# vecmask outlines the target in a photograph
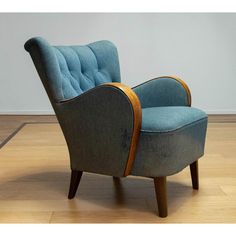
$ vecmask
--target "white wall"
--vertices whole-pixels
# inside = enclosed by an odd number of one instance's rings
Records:
[[[98,40],[105,39],[113,41],[118,46],[121,67],[122,81],[132,87],[146,80],[162,75],[178,75],[186,81],[192,91],[193,106],[199,107],[210,113],[236,113],[236,14],[166,14],[162,13],[148,14],[88,14],[84,13],[70,14],[8,14],[0,13],[0,114],[47,114],[53,112],[45,92],[29,56],[23,48],[24,42],[29,38],[35,36],[41,36],[45,38],[52,44],[84,44]]]

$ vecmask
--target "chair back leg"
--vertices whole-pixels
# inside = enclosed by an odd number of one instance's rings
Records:
[[[198,166],[198,161],[196,161],[191,164],[190,165],[190,170],[191,174],[192,184],[193,189],[199,189],[199,181]]]
[[[81,178],[83,172],[82,171],[78,171],[72,170],[71,175],[70,188],[69,190],[68,199],[73,199],[75,195],[80,182]]]

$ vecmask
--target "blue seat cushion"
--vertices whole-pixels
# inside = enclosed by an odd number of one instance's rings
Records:
[[[169,132],[181,128],[194,122],[198,121],[207,117],[206,113],[196,108],[183,106],[169,106],[167,107],[159,107],[143,108],[142,111],[142,126],[141,131],[144,132]]]
[[[155,107],[142,109],[142,126],[139,139],[136,156],[131,173],[132,175],[152,177],[167,176],[177,173],[187,166],[195,161],[204,154],[204,149],[207,124],[207,115],[202,111],[195,108],[178,106],[180,107],[169,106],[167,107]]]

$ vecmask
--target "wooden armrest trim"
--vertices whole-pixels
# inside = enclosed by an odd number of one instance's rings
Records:
[[[126,176],[130,174],[135,157],[137,148],[137,145],[139,137],[141,127],[142,115],[142,111],[140,102],[138,97],[133,90],[129,87],[121,83],[107,83],[103,85],[106,85],[118,88],[118,89],[122,90],[129,99],[131,103],[133,110],[134,115],[133,132],[131,140],[130,151],[129,149],[129,154],[126,166],[124,173],[124,176]]]

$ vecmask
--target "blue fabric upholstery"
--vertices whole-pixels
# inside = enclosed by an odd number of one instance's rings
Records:
[[[138,96],[140,100],[142,108],[150,107],[169,106],[187,106],[189,105],[188,100],[188,96],[183,86],[176,80],[175,79],[166,77],[167,78],[158,78],[150,80],[133,88],[133,89]]]
[[[120,73],[118,55],[116,47],[110,41],[101,41],[82,46],[51,46],[47,41],[39,37],[35,37],[25,43],[25,49],[32,52],[32,56],[33,58],[41,78],[46,87],[50,90],[49,93],[53,100],[59,101],[73,98],[98,85],[109,82],[120,82]]]
[[[200,158],[204,153],[205,137],[207,125],[207,119],[203,119],[199,121],[191,124],[175,131],[176,132],[159,133],[141,132],[135,161],[133,167],[131,174],[133,175],[142,176],[152,177],[173,175]]]
[[[57,104],[56,108],[58,112],[58,117],[70,151],[71,169],[110,175],[117,176],[124,176],[124,173],[127,162],[131,141],[134,123],[133,121],[134,117],[132,106],[128,98],[124,94],[122,90],[106,85],[101,85],[82,94],[74,99],[68,101],[61,104]]]
[[[160,107],[155,108],[149,108],[143,109],[143,121],[135,160],[131,174],[139,176],[143,176],[152,177],[173,175],[200,158],[204,153],[205,140],[207,125],[207,115],[203,112],[195,108],[185,107]]]
[[[207,117],[206,113],[201,110],[197,109],[198,108],[188,107],[169,106],[167,107],[156,107],[146,108],[142,109],[142,126],[141,131],[144,132],[167,132],[174,131],[185,126]]]
[[[101,41],[83,46],[52,46],[42,38],[36,37],[26,42],[25,49],[29,51],[55,111],[67,142],[70,154],[71,169],[118,176],[122,176],[131,144],[131,138],[133,131],[134,110],[130,101],[121,90],[108,88],[104,83],[109,82],[120,82],[120,71],[117,51],[115,46],[110,41]],[[166,176],[176,173],[202,156],[204,152],[204,148],[207,124],[207,117],[205,113],[195,108],[191,108],[189,96],[182,84],[177,80],[166,77],[154,79],[135,87],[133,91],[137,94],[142,106],[142,125],[135,159],[131,174],[150,177]]]

